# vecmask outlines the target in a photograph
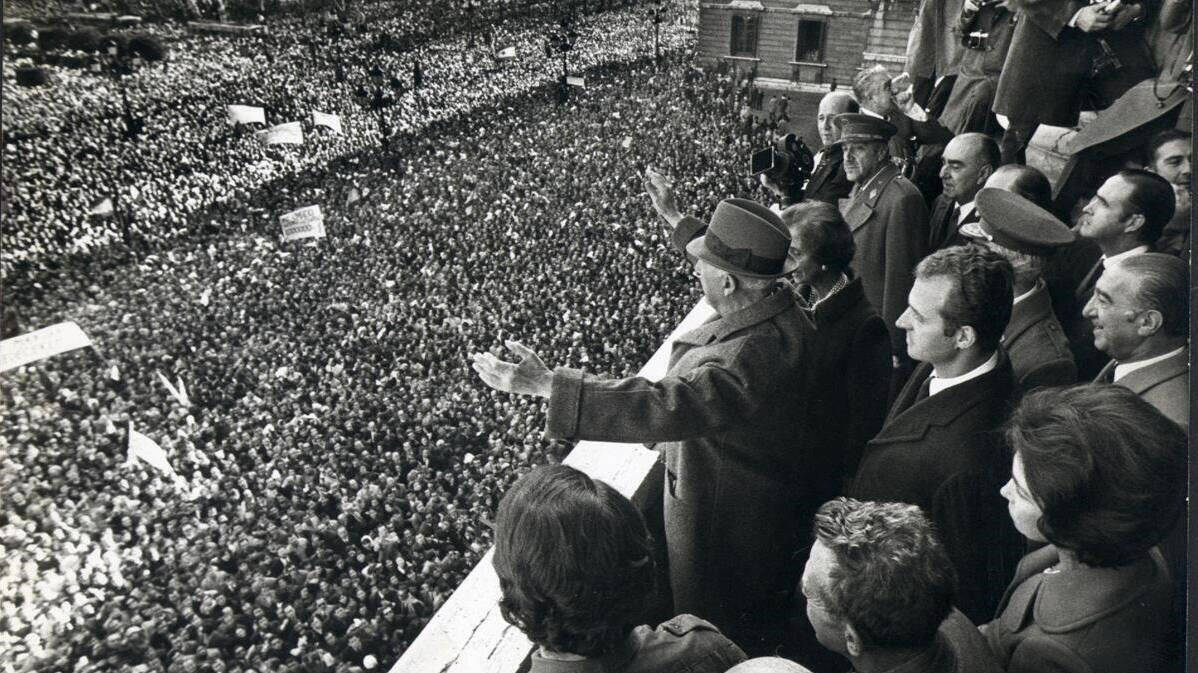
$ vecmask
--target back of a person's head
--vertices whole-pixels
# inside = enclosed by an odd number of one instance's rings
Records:
[[[1009,191],[1024,197],[1042,209],[1052,211],[1052,187],[1050,182],[1043,172],[1034,167],[1020,164],[1006,164],[997,168],[987,186],[996,186],[1000,184]]]
[[[977,335],[977,342],[982,351],[989,352],[997,348],[1010,319],[1014,294],[1014,273],[1011,263],[998,252],[977,244],[972,244],[941,249],[924,258],[917,266],[916,278],[946,277],[953,281],[953,287],[940,312],[945,323],[946,336],[962,327],[971,326]]]
[[[758,657],[740,662],[725,673],[813,673],[809,669],[797,663],[778,657]]]
[[[793,238],[796,232],[798,236],[797,240],[800,250],[810,254],[820,264],[833,271],[844,271],[851,265],[856,249],[855,243],[850,229],[837,208],[830,204],[820,201],[805,201],[789,207],[783,211],[782,218]]]
[[[623,641],[639,619],[654,590],[654,570],[650,538],[641,515],[629,500],[610,486],[566,465],[538,467],[519,479],[503,497],[496,516],[493,564],[502,587],[501,610],[506,620],[521,629],[535,643],[551,651],[594,657],[607,653]]]
[[[1161,332],[1164,336],[1185,338],[1188,334],[1189,288],[1189,271],[1187,263],[1175,256],[1161,253],[1146,253],[1122,259],[1117,264],[1118,268],[1127,272],[1135,278],[1137,290],[1133,302],[1139,309],[1157,311],[1162,317]]]
[[[899,503],[864,502],[841,497],[825,503],[816,514],[814,527],[816,538],[835,556],[835,567],[831,570],[825,600],[831,613],[854,628],[868,649],[925,647],[932,642],[939,626],[951,610],[956,588],[956,575],[952,564],[930,521],[918,506]]]
[[[1048,541],[1076,553],[1081,562],[1098,567],[1118,567],[1142,557],[1168,533],[1179,515],[1184,499],[1187,450],[1186,432],[1137,394],[1121,386],[1087,384],[1076,386],[1038,389],[1024,396],[1007,423],[1005,433],[1010,446],[1021,458],[1028,489],[1043,513],[1037,527]]]
[[[1130,215],[1138,214],[1144,216],[1144,223],[1140,230],[1139,240],[1150,245],[1155,243],[1175,213],[1176,204],[1173,188],[1164,178],[1150,171],[1139,169],[1123,169],[1117,175],[1131,185],[1131,189],[1126,200],[1126,213]]]

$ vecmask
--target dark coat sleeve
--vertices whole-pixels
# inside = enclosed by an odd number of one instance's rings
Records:
[[[914,281],[913,270],[926,252],[928,213],[923,197],[917,190],[911,190],[901,195],[890,214],[885,236],[885,273],[882,306],[877,307],[892,335],[892,346],[895,353],[906,355],[905,338],[901,329],[890,329],[906,308],[909,293]]]
[[[1072,359],[1060,359],[1042,363],[1025,374],[1018,383],[1021,390],[1027,392],[1039,387],[1058,386],[1070,385],[1077,382],[1077,368]]]
[[[873,316],[864,322],[855,333],[846,378],[849,405],[847,418],[852,419],[850,433],[846,447],[845,474],[851,477],[856,471],[866,444],[871,439],[880,431],[886,416],[892,369],[892,351],[886,326],[881,317]]]
[[[975,623],[985,623],[993,616],[1015,565],[1013,558],[1018,552],[1011,548],[1015,537],[1007,528],[1011,527],[1009,518],[998,504],[1000,486],[994,477],[978,472],[962,472],[947,479],[933,496],[931,517],[942,535],[946,550],[958,573],[958,608]]]

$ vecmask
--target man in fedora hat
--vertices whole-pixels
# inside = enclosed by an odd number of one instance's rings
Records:
[[[855,185],[844,214],[853,234],[857,249],[857,267],[867,299],[880,312],[890,331],[896,371],[891,384],[899,388],[913,367],[907,357],[904,332],[894,324],[906,307],[907,295],[913,285],[913,269],[927,251],[929,216],[923,197],[915,185],[902,176],[900,170],[890,159],[888,141],[896,133],[896,127],[885,120],[863,114],[842,114],[834,120],[841,132],[839,143],[843,148],[845,174]]]
[[[691,258],[705,297],[716,313],[707,323],[676,338],[666,376],[656,383],[639,377],[604,379],[565,367],[550,370],[532,350],[512,340],[506,346],[521,357],[518,363],[505,362],[488,353],[475,354],[472,365],[486,384],[500,391],[548,397],[547,434],[560,439],[653,443],[665,468],[663,491],[665,537],[675,613],[691,613],[710,620],[748,651],[765,651],[759,636],[768,631],[785,632],[784,568],[791,551],[803,495],[801,461],[804,452],[803,401],[809,393],[806,342],[815,331],[791,293],[774,281],[784,274],[790,238],[778,215],[756,202],[728,198],[718,205],[708,225],[681,215],[673,221],[672,241]]]

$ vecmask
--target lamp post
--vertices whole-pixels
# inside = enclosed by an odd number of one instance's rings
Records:
[[[98,66],[116,82],[120,91],[122,104],[122,124],[113,136],[128,141],[136,142],[144,126],[144,119],[134,115],[127,93],[124,77],[133,75],[142,64],[142,59],[129,53],[125,45],[110,41],[105,47],[104,57]],[[134,256],[139,257],[133,243],[131,224],[132,216],[122,202],[120,188],[113,171],[110,187],[112,198],[113,216],[121,229],[123,241],[128,251]],[[122,156],[122,169],[126,165]]]
[[[661,4],[661,0],[653,0],[653,6],[650,12],[651,19],[653,23],[654,31],[654,39],[655,61],[660,67],[661,60],[660,41],[659,36],[660,26],[663,20],[664,10]]]
[[[399,162],[391,157],[390,130],[384,111],[397,103],[397,97],[402,93],[403,85],[398,78],[393,76],[388,81],[393,94],[388,94],[384,86],[385,74],[381,67],[375,63],[367,72],[373,91],[369,91],[366,86],[359,86],[356,92],[356,97],[359,103],[377,114],[380,133],[380,144],[383,154],[384,164],[390,164],[398,170]]]
[[[559,24],[557,28],[549,31],[547,38],[547,55],[551,56],[555,51],[561,55],[562,71],[559,93],[559,104],[565,104],[568,100],[568,87],[567,83],[568,71],[568,64],[567,55],[573,48],[577,40],[578,36],[572,25],[572,19],[567,15],[562,15],[559,19]]]

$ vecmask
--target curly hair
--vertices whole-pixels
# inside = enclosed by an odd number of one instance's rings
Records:
[[[500,608],[505,620],[522,630],[535,643],[551,651],[597,658],[611,651],[626,638],[640,618],[656,587],[651,540],[643,519],[631,502],[610,486],[566,465],[553,465],[536,468],[518,480],[501,500],[496,517],[493,564],[501,586]]]
[[[815,517],[814,530],[817,539],[833,553],[836,562],[829,575],[824,598],[831,613],[854,627],[867,646],[881,648],[924,647],[932,642],[939,626],[950,612],[955,595],[957,578],[953,565],[935,532],[934,525],[918,506],[899,503],[864,502],[841,497],[822,504]]]
[[[1187,436],[1182,429],[1133,392],[1120,386],[1091,384],[1038,390],[1024,397],[1005,427],[1006,440],[1023,461],[1027,488],[1043,512],[1037,526],[1047,540],[1076,554],[1081,562],[1098,567],[1116,567],[1135,561],[1161,541],[1171,530],[1184,505],[1187,450]]]
[[[916,278],[947,277],[953,281],[953,288],[946,299],[941,314],[945,324],[945,336],[951,336],[963,326],[971,326],[977,334],[977,340],[983,351],[991,351],[997,348],[1011,316],[1013,300],[1014,272],[1010,262],[997,252],[976,243],[942,249],[927,256],[915,267]]]

